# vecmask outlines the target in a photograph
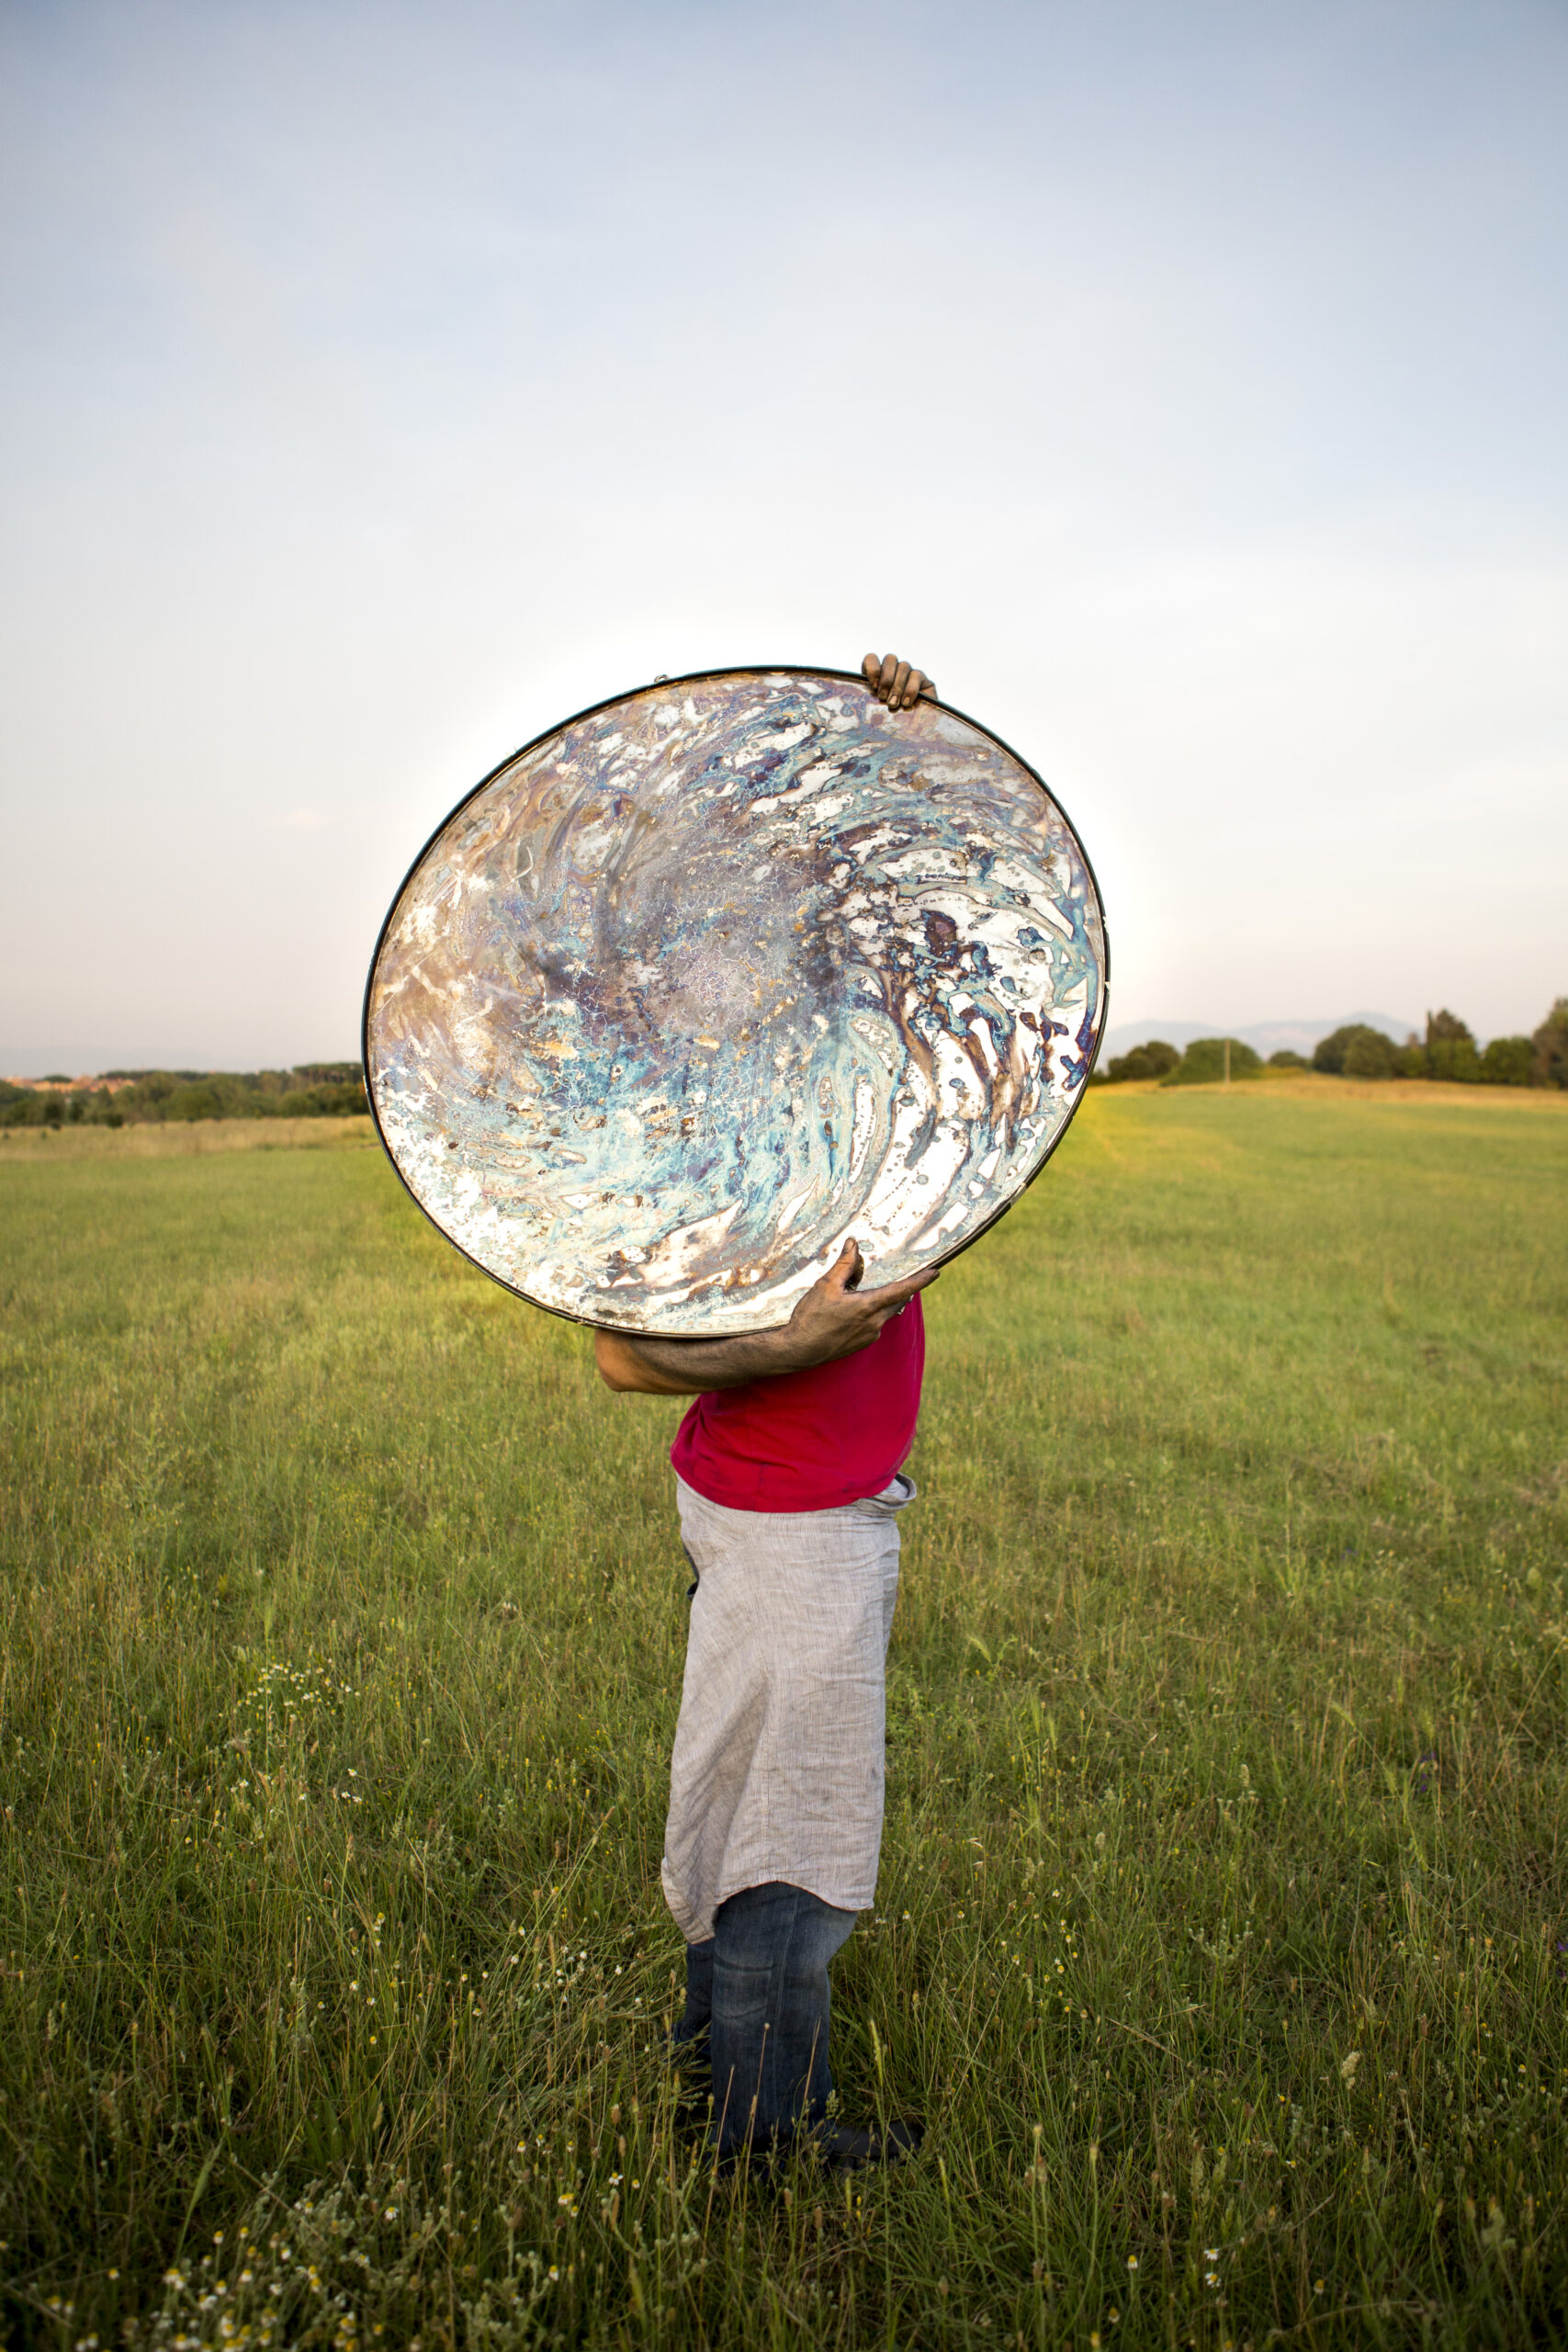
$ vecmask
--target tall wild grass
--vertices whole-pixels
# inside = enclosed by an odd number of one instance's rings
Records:
[[[373,1148],[0,1159],[0,2263],[8,2341],[24,2346],[1200,2346],[1516,2345],[1564,2335],[1568,2050],[1564,1815],[1568,1105],[1349,1100],[1252,1090],[1100,1095],[1025,1203],[939,1282],[890,1676],[887,1824],[879,1895],[835,1969],[836,2065],[846,2115],[922,2120],[920,2158],[887,2175],[715,2180],[662,2051],[682,1957],[657,1877],[685,1611],[665,1451],[679,1408],[604,1393],[583,1334],[521,1306],[473,1272],[422,1223]]]

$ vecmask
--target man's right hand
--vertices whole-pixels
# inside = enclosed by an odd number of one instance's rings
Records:
[[[796,1369],[838,1360],[873,1344],[885,1324],[914,1296],[938,1278],[937,1270],[926,1271],[900,1282],[861,1290],[864,1267],[858,1243],[851,1238],[829,1270],[799,1299],[788,1324],[778,1337],[795,1358],[782,1369]]]
[[[857,1243],[850,1238],[829,1271],[800,1298],[787,1325],[773,1331],[706,1341],[603,1332],[596,1334],[595,1353],[600,1376],[615,1391],[671,1395],[723,1389],[839,1360],[873,1345],[886,1323],[917,1295],[939,1278],[935,1269],[865,1291],[860,1288],[864,1264]]]

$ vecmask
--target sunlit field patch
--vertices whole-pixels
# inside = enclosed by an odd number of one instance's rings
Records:
[[[835,1969],[836,2065],[846,2115],[923,2120],[921,2156],[892,2175],[716,2181],[696,2153],[703,2120],[662,2055],[682,1958],[657,1876],[689,1579],[674,1535],[666,1445],[679,1408],[602,1391],[582,1334],[517,1306],[445,1248],[369,1148],[0,1157],[0,1432],[5,1478],[0,1706],[0,2233],[7,2341],[43,2346],[904,2345],[1254,2346],[1551,2343],[1563,2334],[1568,1951],[1563,1854],[1568,1419],[1568,1104],[1259,1088],[1098,1095],[1032,1193],[931,1294],[931,1363],[890,1671],[887,1827],[879,1894]]]

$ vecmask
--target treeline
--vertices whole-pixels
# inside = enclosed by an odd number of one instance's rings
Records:
[[[1534,1035],[1493,1038],[1483,1050],[1466,1023],[1448,1010],[1428,1014],[1425,1038],[1412,1033],[1403,1046],[1367,1023],[1347,1024],[1318,1042],[1310,1058],[1288,1049],[1272,1052],[1266,1064],[1257,1051],[1238,1039],[1212,1038],[1194,1041],[1184,1050],[1155,1038],[1096,1069],[1092,1083],[1113,1083],[1156,1079],[1167,1084],[1213,1083],[1228,1073],[1233,1080],[1258,1077],[1266,1068],[1307,1069],[1362,1079],[1405,1079],[1568,1090],[1568,998],[1559,998]]]
[[[368,1109],[359,1062],[333,1062],[298,1066],[291,1069],[239,1073],[227,1071],[115,1070],[79,1085],[61,1078],[31,1088],[0,1080],[0,1126],[54,1126],[86,1124],[120,1127],[130,1124],[187,1122],[220,1118],[314,1117],[351,1115]]]

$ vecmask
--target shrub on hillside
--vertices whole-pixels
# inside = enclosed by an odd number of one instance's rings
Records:
[[[1268,1067],[1293,1069],[1303,1069],[1311,1067],[1306,1057],[1292,1049],[1276,1049],[1268,1057]]]
[[[1472,1033],[1463,1021],[1445,1009],[1427,1016],[1425,1049],[1426,1074],[1432,1079],[1462,1083],[1479,1082],[1482,1074],[1481,1058]]]
[[[364,1086],[357,1080],[349,1084],[322,1084],[302,1089],[292,1089],[278,1098],[276,1108],[278,1115],[290,1117],[345,1115],[363,1113],[368,1108]]]
[[[1166,1080],[1167,1084],[1213,1083],[1222,1081],[1225,1074],[1225,1046],[1230,1047],[1230,1074],[1233,1079],[1256,1077],[1263,1068],[1261,1057],[1255,1049],[1237,1039],[1215,1037],[1195,1040],[1189,1044],[1178,1066]]]
[[[1562,1090],[1568,1089],[1568,997],[1560,997],[1532,1037],[1533,1057],[1531,1076],[1533,1083]]]
[[[1122,1055],[1111,1057],[1106,1072],[1106,1081],[1113,1083],[1162,1078],[1178,1066],[1181,1057],[1176,1047],[1166,1041],[1152,1039]]]
[[[1383,1033],[1364,1026],[1360,1033],[1350,1039],[1346,1048],[1343,1065],[1344,1074],[1352,1078],[1378,1080],[1390,1078],[1395,1074],[1395,1052],[1392,1042]]]
[[[1363,1023],[1344,1025],[1318,1042],[1312,1056],[1312,1066],[1319,1071],[1336,1075],[1386,1077],[1395,1074],[1394,1046],[1384,1032]],[[1349,1057],[1355,1052],[1358,1067],[1349,1069]]]
[[[1480,1078],[1483,1083],[1524,1087],[1530,1085],[1533,1057],[1532,1039],[1520,1035],[1495,1037],[1488,1044],[1481,1057]]]
[[[174,1090],[164,1102],[162,1114],[164,1119],[192,1123],[205,1119],[215,1119],[223,1115],[223,1104],[219,1090],[211,1085],[186,1085]]]

